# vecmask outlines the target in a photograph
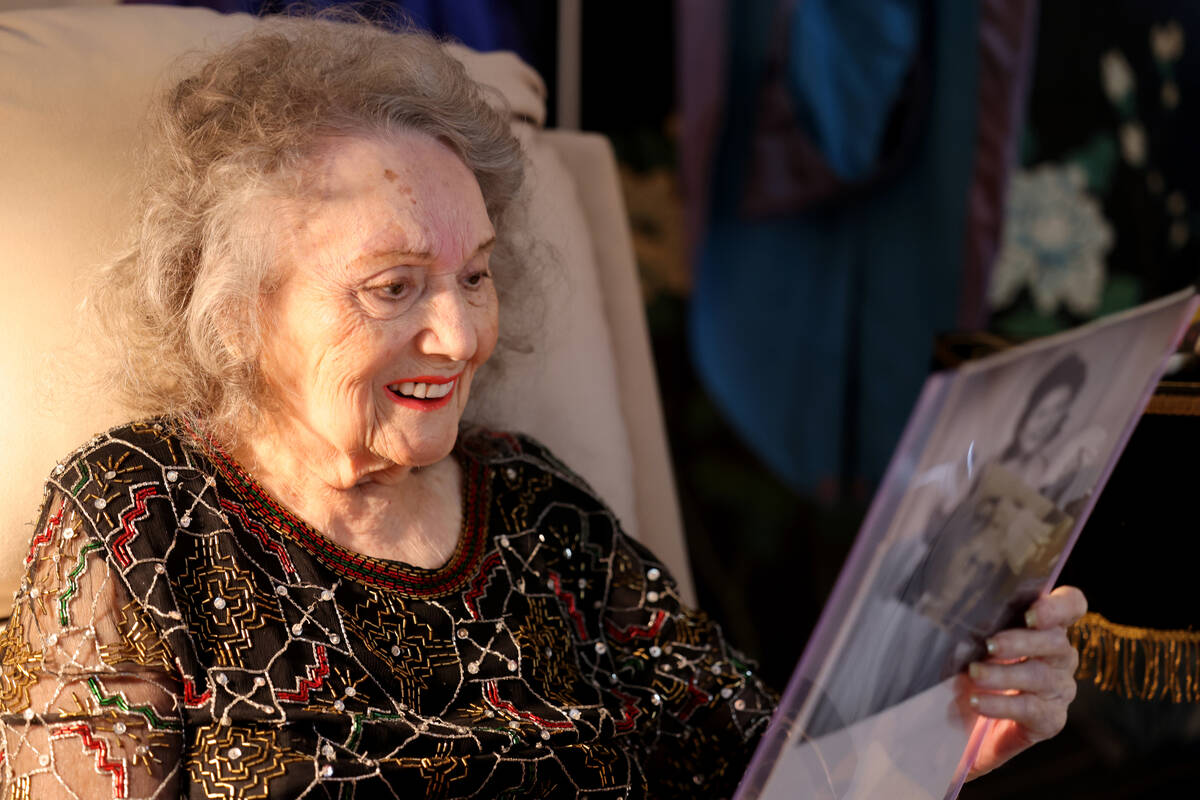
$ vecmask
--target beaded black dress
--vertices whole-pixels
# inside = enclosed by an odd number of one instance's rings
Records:
[[[463,471],[463,530],[454,556],[438,570],[358,555],[337,545],[276,504],[232,459],[165,419],[119,427],[92,440],[54,469],[27,557],[28,572],[0,641],[0,739],[5,798],[307,798],[688,797],[731,793],[774,706],[774,698],[703,615],[681,607],[674,582],[651,554],[622,534],[614,516],[582,480],[529,438],[479,431],[463,433],[455,452]]]

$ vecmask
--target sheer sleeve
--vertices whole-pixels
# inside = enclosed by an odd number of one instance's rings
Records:
[[[45,502],[26,557],[27,573],[14,602],[13,614],[0,635],[0,737],[4,797],[41,800],[119,798],[178,797],[182,718],[177,681],[168,650],[145,611],[131,596],[103,546],[91,536],[87,523],[60,493],[51,493]]]
[[[702,613],[681,605],[675,583],[664,566],[640,545],[624,536],[617,536],[611,561],[612,576],[604,626],[608,644],[618,650],[617,663],[642,665],[633,672],[638,689],[649,694],[649,704],[660,712],[647,718],[649,752],[644,766],[651,797],[695,797],[700,790],[714,799],[731,796],[776,705],[778,697],[757,678],[752,665],[726,643],[721,628]]]

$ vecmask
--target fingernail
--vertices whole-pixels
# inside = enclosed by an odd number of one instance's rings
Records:
[[[1037,625],[1037,616],[1035,610],[1031,608],[1025,613],[1025,621],[1028,628],[1035,628]]]
[[[987,639],[985,643],[987,653],[990,655],[995,655],[997,648],[997,643],[992,639]]]
[[[971,663],[969,666],[968,671],[971,678],[977,680],[981,677],[983,670],[982,666],[978,663]]]
[[[973,708],[978,708],[980,703],[978,695],[971,694],[968,699],[969,705]]]

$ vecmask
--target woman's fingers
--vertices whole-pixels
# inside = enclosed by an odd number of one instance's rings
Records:
[[[1000,632],[987,641],[988,654],[993,661],[1012,661],[1026,659],[1041,659],[1052,666],[1064,669],[1073,674],[1078,665],[1078,653],[1069,641],[1064,628],[1058,627],[1048,630],[1014,629]]]
[[[979,693],[972,695],[971,704],[977,712],[987,717],[1012,720],[1021,732],[1021,736],[1028,744],[1055,736],[1065,725],[1067,714],[1067,703],[1042,697],[1036,694],[1018,694],[1014,695]]]
[[[985,754],[975,768],[975,775],[988,771],[1034,743],[1055,736],[1065,725],[1068,706],[1077,693],[1074,673],[1078,664],[1078,654],[1067,638],[1066,629],[1087,612],[1087,601],[1079,590],[1071,587],[1061,587],[1034,602],[1026,616],[1027,628],[1002,631],[987,641],[989,660],[969,666],[969,703],[980,714],[1004,722],[991,728],[981,751]]]
[[[1038,599],[1030,608],[1026,616],[1029,628],[1004,630],[987,640],[988,655],[992,660],[1005,661],[1040,659],[1050,665],[1073,674],[1078,664],[1078,655],[1066,635],[1066,628],[1086,613],[1087,603],[1083,593],[1073,587],[1059,587],[1049,594]]]
[[[1076,684],[1071,671],[1051,665],[1039,658],[1031,660],[1008,664],[994,663],[976,663],[970,665],[969,674],[976,688],[991,692],[1016,692],[1037,695],[1044,699],[1063,702],[1064,706],[1075,698]]]
[[[980,714],[991,718],[1011,720],[1027,744],[1055,736],[1065,726],[1068,706],[1075,699],[1076,683],[1073,677],[1073,670],[1051,665],[1040,657],[1012,663],[975,663],[970,666],[969,672],[973,685],[969,700],[972,707]]]
[[[1057,627],[1068,627],[1084,615],[1087,611],[1087,601],[1082,592],[1074,587],[1063,586],[1055,589],[1049,594],[1041,597],[1030,607],[1025,616],[1027,627],[1042,630]]]

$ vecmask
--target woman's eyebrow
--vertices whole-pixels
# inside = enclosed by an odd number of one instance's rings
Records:
[[[408,258],[418,261],[428,262],[436,259],[436,254],[428,248],[411,248],[402,245],[394,247],[387,247],[371,252],[363,254],[354,260],[360,262],[389,258]],[[469,258],[473,258],[481,253],[491,250],[495,245],[497,237],[493,234],[477,246]]]

